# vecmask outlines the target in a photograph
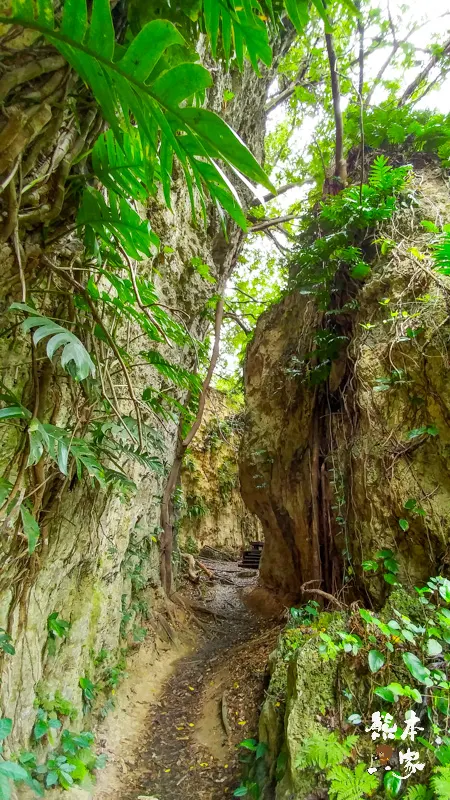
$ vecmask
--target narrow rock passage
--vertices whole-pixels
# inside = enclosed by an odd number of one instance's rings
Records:
[[[148,797],[160,800],[176,800],[180,798],[202,798],[212,800],[231,795],[240,781],[239,741],[256,735],[259,708],[263,698],[267,658],[277,639],[279,627],[258,618],[247,610],[241,595],[256,581],[249,572],[240,570],[235,562],[206,562],[207,566],[213,569],[218,580],[208,585],[204,596],[196,601],[207,606],[216,616],[210,615],[197,650],[179,661],[173,674],[167,682],[159,701],[149,716],[146,737],[135,754],[133,768],[125,776],[116,800],[135,800]]]

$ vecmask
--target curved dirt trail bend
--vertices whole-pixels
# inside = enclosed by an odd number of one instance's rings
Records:
[[[242,595],[254,585],[256,573],[240,569],[235,562],[202,561],[215,572],[215,581],[190,592],[189,600],[207,607],[214,615],[205,616],[196,608],[194,613],[206,623],[198,645],[194,651],[178,660],[172,673],[164,685],[158,701],[150,708],[143,734],[125,763],[125,772],[106,787],[102,779],[94,800],[137,800],[141,798],[152,800],[217,800],[231,796],[240,781],[241,770],[238,742],[256,735],[259,709],[264,696],[265,672],[268,655],[275,646],[280,627],[253,615],[244,604]]]

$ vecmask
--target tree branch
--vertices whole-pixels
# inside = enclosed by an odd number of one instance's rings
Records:
[[[277,226],[283,223],[299,218],[299,214],[289,214],[284,216],[283,216],[272,219],[263,220],[249,228],[248,233],[252,233],[265,230],[270,227]]]
[[[302,185],[301,180],[297,181],[294,181],[283,185],[274,193],[269,192],[263,196],[262,201],[257,198],[250,203],[249,208],[255,207],[276,198],[284,194],[290,190],[298,186]]]
[[[161,505],[161,527],[163,531],[161,538],[161,581],[166,593],[171,595],[173,578],[172,571],[173,529],[171,509],[172,494],[176,486],[181,468],[183,457],[188,447],[198,430],[202,421],[208,389],[218,360],[220,348],[220,334],[224,311],[224,297],[217,302],[215,318],[215,339],[209,367],[201,389],[198,408],[195,420],[185,438],[181,440],[181,434],[179,433],[175,455],[164,492]]]
[[[206,398],[209,387],[219,355],[220,349],[220,336],[224,310],[224,298],[220,297],[216,307],[215,322],[215,337],[213,349],[210,362],[207,373],[202,386],[196,418],[191,428],[182,443],[184,448],[187,449],[198,430],[202,421]]]
[[[239,316],[239,315],[234,312],[227,310],[224,314],[224,319],[232,319],[244,332],[247,336],[251,333],[251,329],[246,326],[244,322]]]
[[[286,256],[287,253],[289,253],[289,249],[285,247],[279,242],[270,229],[264,230],[264,234],[268,237],[283,256]],[[287,232],[281,229],[284,234],[287,235]]]
[[[406,102],[420,86],[421,84],[427,77],[431,71],[439,62],[443,57],[450,54],[450,38],[444,44],[441,52],[433,55],[429,61],[407,88],[403,94],[398,104],[399,107],[403,106]]]

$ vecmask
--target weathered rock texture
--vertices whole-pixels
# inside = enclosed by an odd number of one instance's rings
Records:
[[[131,498],[117,497],[112,490],[100,491],[95,483],[72,475],[67,481],[55,471],[43,485],[36,467],[31,486],[39,492],[41,541],[32,557],[27,554],[26,541],[17,546],[11,528],[1,537],[0,624],[12,637],[16,650],[15,656],[1,654],[0,715],[14,719],[11,747],[29,749],[29,739],[36,717],[36,706],[54,697],[57,691],[72,704],[76,721],[60,716],[65,727],[84,728],[81,677],[96,683],[104,670],[104,658],[111,668],[120,660],[119,648],[142,638],[142,618],[153,619],[153,609],[163,602],[159,578],[158,542],[161,499],[165,478],[132,462],[124,465],[138,490]],[[48,265],[70,271],[83,257],[82,243],[63,226],[74,221],[73,195],[64,201],[64,181],[75,158],[91,145],[102,122],[96,113],[86,116],[86,88],[58,61],[59,72],[38,80],[36,87],[45,92],[50,78],[57,86],[45,105],[47,116],[42,122],[45,135],[38,161],[32,161],[36,138],[25,147],[22,163],[31,166],[28,175],[23,167],[23,179],[30,183],[38,173],[41,177],[33,214],[25,218],[19,229],[21,262],[26,282],[41,277],[44,292]],[[175,173],[172,198],[173,214],[153,200],[146,211],[154,229],[170,250],[155,261],[140,265],[141,274],[154,280],[165,303],[180,310],[184,323],[192,335],[202,340],[208,327],[204,304],[221,288],[234,265],[243,235],[232,226],[225,242],[216,213],[210,209],[207,229],[193,224],[187,192],[182,178]],[[8,237],[13,231],[3,230],[1,308],[3,316],[2,379],[25,406],[31,403],[32,376],[29,341],[6,312],[11,302],[22,298],[16,250]],[[222,112],[223,89],[232,87],[235,97],[227,116],[257,157],[261,159],[264,131],[264,103],[269,75],[259,80],[249,68],[241,74],[225,75],[217,66],[208,106]],[[62,426],[85,413],[83,391],[39,351],[37,379],[40,387],[38,418]],[[1,424],[3,473],[14,483],[17,470],[17,427]],[[174,453],[177,424],[148,416],[145,421],[152,425],[162,440],[162,458],[166,474]],[[53,53],[50,47],[31,41],[29,36],[14,39],[16,65]],[[49,654],[47,617],[54,612],[71,624],[67,637],[56,641],[56,655]],[[147,385],[157,389],[168,388],[150,367],[141,367],[133,377],[137,396]],[[28,109],[30,83],[6,93],[6,106]],[[218,282],[212,286],[197,275],[190,262],[195,255],[208,265]],[[193,352],[175,352],[162,346],[165,357],[190,369],[194,361]],[[51,225],[55,220],[61,223],[54,244],[42,239],[42,224]],[[62,153],[64,174],[49,172],[48,180],[42,179],[42,170]],[[64,101],[68,87],[80,108]],[[89,129],[80,146],[78,139],[79,126]],[[123,378],[119,371],[116,388],[120,400]],[[123,414],[131,413],[129,402],[119,402]],[[109,354],[109,369],[117,376],[117,365]],[[14,198],[4,196],[2,209],[10,207]],[[116,335],[134,339],[132,328]],[[60,193],[61,206],[53,205],[56,188]],[[10,118],[7,113],[0,120],[4,127]],[[86,171],[84,161],[74,169]],[[58,310],[66,314],[65,300]],[[47,298],[49,313],[55,308]],[[104,650],[103,661],[97,657]]]
[[[381,232],[398,243],[385,257],[373,255],[372,275],[356,292],[357,311],[334,312],[331,320],[348,339],[325,382],[315,386],[308,385],[298,366],[313,349],[314,333],[327,326],[327,314],[320,311],[314,298],[294,291],[260,318],[245,364],[247,423],[241,458],[241,487],[246,504],[261,520],[266,538],[260,574],[267,586],[279,592],[299,597],[303,582],[317,579],[316,585],[333,592],[355,580],[362,563],[382,547],[394,550],[400,559],[402,582],[413,583],[448,567],[448,516],[450,509],[449,453],[450,431],[448,369],[448,301],[450,281],[432,271],[432,259],[419,251],[429,252],[430,237],[419,224],[425,218],[441,224],[450,218],[450,206],[447,182],[438,165],[421,163],[416,167],[415,187],[418,203],[397,214],[390,229]],[[366,583],[365,589],[382,600],[384,582],[376,577]],[[414,498],[426,515],[405,510],[405,502]]]
[[[234,413],[227,403],[225,395],[215,390],[210,390],[201,428],[185,457],[181,477],[181,486],[183,494],[183,506],[178,524],[180,548],[184,550],[198,550],[207,545],[237,554],[251,541],[261,539],[261,525],[258,518],[247,509],[241,497],[238,470],[238,454],[242,431],[242,414]]]

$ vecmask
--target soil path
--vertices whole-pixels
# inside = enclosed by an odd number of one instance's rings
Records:
[[[207,561],[205,565],[214,571],[216,580],[192,589],[187,599],[206,606],[214,615],[202,616],[197,608],[194,614],[206,621],[197,650],[179,660],[171,676],[165,684],[159,700],[150,710],[142,740],[127,763],[128,768],[120,787],[113,787],[116,800],[136,800],[141,797],[156,800],[182,800],[186,799],[213,800],[230,796],[239,784],[241,771],[239,741],[256,735],[259,709],[264,696],[266,663],[269,654],[275,645],[280,628],[258,618],[248,611],[243,601],[243,594],[251,588],[255,581],[253,574],[240,569],[235,562],[217,562]]]

